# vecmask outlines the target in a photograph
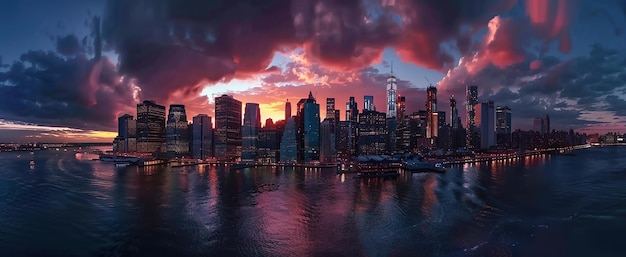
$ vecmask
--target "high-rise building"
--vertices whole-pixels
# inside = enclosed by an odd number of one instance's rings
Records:
[[[438,137],[438,126],[439,128],[438,122],[439,120],[437,116],[437,88],[431,85],[427,89],[427,97],[426,106],[427,118],[426,137],[430,139]]]
[[[545,121],[544,119],[546,131],[544,132],[547,133],[551,133],[550,120],[549,115],[546,114]]]
[[[213,132],[212,117],[205,114],[200,114],[193,117],[192,130],[192,154],[193,158],[198,159],[204,160],[209,158],[213,156]]]
[[[406,97],[404,96],[398,96],[397,106],[398,104],[397,113],[397,120],[400,122],[402,122],[404,118],[406,111]]]
[[[364,155],[377,155],[384,154],[387,150],[386,144],[387,142],[387,119],[385,113],[375,111],[365,110],[363,113],[359,114],[359,129],[358,142],[359,154]]]
[[[335,163],[336,155],[336,131],[335,126],[336,122],[334,119],[326,118],[320,125],[320,162],[325,163]]]
[[[304,145],[303,143],[304,151],[304,157],[303,161],[308,162],[316,160],[319,160],[320,134],[320,107],[310,93],[309,100],[304,105],[304,112],[303,116],[304,126]]]
[[[456,105],[456,100],[453,95],[450,99],[450,109],[451,113],[450,120],[450,127],[453,128],[459,128],[460,123],[459,125],[458,123],[459,119],[457,106]]]
[[[165,106],[156,104],[154,101],[147,100],[137,104],[137,118],[136,125],[137,133],[136,131],[137,139],[137,152],[148,153],[162,153],[166,151]]]
[[[536,117],[533,122],[533,131],[535,131],[541,133],[545,133],[545,122],[543,118],[537,117]]]
[[[493,146],[495,146],[495,116],[494,101],[486,101],[486,102],[475,104],[476,118],[476,126],[479,132],[480,142],[480,149],[488,149]]]
[[[472,86],[468,85],[466,89],[466,103],[467,119],[466,124],[467,128],[466,137],[466,145],[468,149],[474,149],[479,142],[477,139],[478,135],[476,129],[476,116],[475,105],[478,104],[478,86]]]
[[[276,162],[279,155],[279,147],[280,141],[279,136],[278,125],[274,124],[273,120],[271,118],[267,118],[265,124],[265,126],[261,128],[259,132],[258,151],[258,156],[257,160],[263,163],[272,163]],[[278,121],[281,123],[285,122],[284,121]]]
[[[285,120],[287,120],[292,116],[291,112],[292,114],[292,109],[291,104],[287,98],[287,100],[285,104]]]
[[[190,138],[189,127],[186,115],[185,106],[180,104],[171,104],[169,109],[166,127],[166,148],[169,158],[180,157],[188,157],[190,148]]]
[[[214,151],[215,157],[222,161],[233,161],[237,160],[241,157],[242,141],[242,105],[241,101],[235,99],[231,96],[225,94],[215,98],[215,122],[214,145]]]
[[[326,119],[334,119],[335,117],[335,112],[336,108],[335,107],[335,98],[327,98],[326,101]]]
[[[297,161],[296,123],[294,116],[287,119],[280,145],[280,161],[284,163],[293,163]]]
[[[512,126],[511,109],[507,106],[496,106],[496,141],[498,146],[509,147],[511,146]]]
[[[364,104],[363,111],[368,110],[373,111],[375,110],[374,103],[374,96],[369,95],[365,95],[364,98]]]
[[[393,70],[387,80],[386,86],[387,96],[387,100],[386,117],[389,118],[396,118],[397,116],[397,83],[396,78],[393,74]]]
[[[245,162],[251,163],[256,161],[258,153],[258,142],[259,132],[261,128],[261,121],[259,104],[255,103],[246,103],[242,131],[242,161]]]
[[[358,118],[358,113],[359,113],[358,109],[358,105],[354,97],[350,97],[349,100],[350,101],[346,103],[346,120],[352,121],[353,122],[357,122]]]
[[[124,114],[118,118],[118,137],[115,139],[118,143],[118,147],[117,152],[123,152],[128,153],[136,151],[136,121],[133,116],[128,114]]]

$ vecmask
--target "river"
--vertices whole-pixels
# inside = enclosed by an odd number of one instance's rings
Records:
[[[72,151],[49,151],[0,153],[0,256],[626,256],[626,245],[622,236],[626,230],[626,147],[605,147],[577,150],[575,156],[537,156],[515,161],[499,161],[453,166],[444,174],[426,173],[402,174],[396,179],[356,178],[351,174],[338,175],[331,169],[264,167],[229,172],[225,167],[205,166],[175,168],[165,167],[119,167],[81,157]],[[32,158],[36,165],[28,165]]]

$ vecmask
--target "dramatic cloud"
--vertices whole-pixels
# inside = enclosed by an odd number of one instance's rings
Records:
[[[422,67],[442,71],[454,67],[454,53],[471,56],[474,48],[480,48],[480,57],[498,66],[505,66],[522,61],[525,55],[521,44],[527,40],[524,25],[530,28],[530,22],[522,25],[509,18],[492,18],[497,14],[511,10],[517,1],[483,0],[464,1],[448,0],[437,1],[421,0],[363,1],[303,0],[299,1],[277,0],[253,2],[240,0],[212,2],[161,0],[151,1],[134,1],[112,0],[108,2],[104,26],[104,37],[109,47],[120,54],[120,71],[136,78],[143,89],[141,97],[164,101],[175,91],[194,93],[200,91],[204,85],[236,78],[249,78],[251,74],[265,73],[276,51],[288,53],[297,48],[304,49],[307,60],[334,71],[356,71],[380,61],[385,47],[394,47],[402,58]],[[490,37],[480,46],[475,46],[472,39],[489,23]],[[537,33],[541,37],[552,38],[552,34]],[[560,20],[546,20],[548,27]],[[566,24],[557,24],[556,28],[564,31]],[[558,9],[545,11],[550,15],[558,13]]]
[[[124,79],[118,75],[115,64],[109,58],[93,59],[88,59],[83,49],[76,46],[75,36],[68,36],[59,40],[57,48],[65,55],[72,55],[64,57],[54,52],[30,51],[21,55],[20,60],[13,63],[7,71],[0,73],[0,112],[3,118],[44,124],[68,126],[78,128],[105,130],[111,130],[115,128],[116,117],[122,112],[128,112],[134,109],[138,88],[134,86],[130,80]]]

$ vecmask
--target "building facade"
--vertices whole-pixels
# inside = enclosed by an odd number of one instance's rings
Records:
[[[165,153],[166,149],[166,141],[165,106],[156,104],[154,101],[147,100],[137,104],[137,119],[136,123],[137,147],[137,152],[146,153]]]
[[[241,159],[242,139],[242,105],[241,101],[235,99],[231,96],[227,95],[223,95],[215,98],[215,122],[214,145],[214,151],[216,159],[223,161],[235,161]]]
[[[386,115],[387,114],[375,111],[365,110],[363,113],[359,114],[359,120],[358,151],[360,155],[379,155],[387,153],[387,120]]]
[[[512,138],[511,139],[512,133],[512,124],[511,109],[507,106],[496,106],[496,145],[503,147],[510,147]]]
[[[180,104],[172,104],[169,109],[167,122],[166,125],[166,148],[169,158],[182,157],[189,157],[190,143],[190,138],[189,127],[186,115],[185,106]]]
[[[468,85],[466,88],[466,110],[467,114],[466,131],[466,147],[469,149],[474,149],[479,142],[478,139],[478,134],[476,130],[476,114],[475,107],[478,102],[478,86]]]
[[[261,128],[261,121],[259,104],[255,103],[246,103],[242,131],[242,161],[250,163],[256,162],[258,154],[258,146],[259,132]]]
[[[480,142],[478,147],[482,149],[488,149],[493,146],[495,146],[495,110],[493,101],[487,101],[475,105],[476,114],[476,128],[478,129],[479,133]]]
[[[200,114],[193,117],[192,124],[192,156],[196,159],[205,160],[213,157],[213,129],[212,118],[205,114]]]

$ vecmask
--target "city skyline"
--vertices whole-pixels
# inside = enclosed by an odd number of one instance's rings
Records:
[[[512,129],[530,130],[536,117],[550,117],[552,129],[588,132],[624,132],[626,123],[625,54],[619,46],[626,44],[626,37],[621,31],[625,23],[626,5],[617,1],[608,1],[598,4],[584,0],[575,5],[565,1],[526,1],[495,2],[471,11],[463,4],[429,5],[422,1],[383,1],[382,5],[369,7],[345,6],[356,17],[370,17],[368,22],[352,21],[359,31],[351,31],[346,24],[338,24],[338,33],[349,43],[330,41],[328,32],[314,35],[308,30],[322,30],[305,24],[322,23],[320,18],[299,16],[281,7],[262,9],[259,13],[275,12],[274,18],[255,16],[239,23],[240,29],[256,28],[257,32],[234,36],[227,40],[219,33],[207,34],[201,44],[193,40],[200,35],[168,34],[163,46],[149,61],[131,49],[127,42],[135,43],[129,33],[146,27],[142,20],[165,19],[173,24],[191,19],[190,28],[201,28],[205,22],[191,16],[193,9],[244,11],[234,3],[220,6],[179,6],[166,17],[130,17],[130,11],[139,6],[118,1],[84,1],[79,4],[63,2],[51,7],[43,1],[33,1],[38,8],[29,8],[23,3],[2,3],[3,24],[19,24],[20,29],[47,32],[23,34],[16,28],[0,29],[0,37],[14,39],[0,43],[0,132],[2,142],[69,142],[80,141],[111,142],[117,135],[117,119],[124,114],[134,114],[133,108],[145,100],[154,100],[160,105],[185,104],[188,118],[204,113],[214,117],[214,98],[223,94],[232,95],[243,103],[259,103],[261,123],[270,117],[275,121],[284,119],[285,99],[299,99],[311,92],[319,102],[334,97],[342,118],[349,96],[355,97],[359,111],[365,96],[373,96],[375,107],[384,113],[387,108],[386,86],[393,62],[393,73],[397,80],[397,95],[406,97],[406,114],[424,109],[429,79],[437,87],[438,99],[448,99],[455,94],[462,123],[467,125],[465,91],[468,85],[478,85],[478,102],[492,101],[499,106],[509,106],[513,114]],[[433,26],[425,27],[403,9],[420,10],[425,8],[451,14],[451,23],[436,24],[445,17],[434,17]],[[330,17],[338,16],[338,6],[320,3],[318,8]],[[240,45],[248,38],[260,38],[257,46]],[[149,37],[142,48],[150,49],[157,38]],[[218,49],[211,41],[238,47]],[[386,13],[396,14],[401,20],[394,22]],[[26,21],[36,16],[47,23]],[[420,33],[426,37],[422,43],[414,36]],[[226,28],[225,23],[214,24],[214,29]],[[274,30],[265,29],[270,24],[281,24]],[[366,34],[385,36],[381,39],[368,38]],[[438,111],[450,111],[441,102]],[[101,20],[93,17],[101,17],[102,36],[97,28]],[[278,2],[289,7],[292,1]],[[594,11],[610,18],[592,15]],[[98,52],[101,37],[103,53]],[[237,17],[222,17],[228,22]],[[143,7],[157,8],[156,3]],[[162,31],[158,24],[153,27],[157,31]],[[130,25],[120,27],[122,20]]]

